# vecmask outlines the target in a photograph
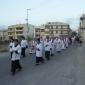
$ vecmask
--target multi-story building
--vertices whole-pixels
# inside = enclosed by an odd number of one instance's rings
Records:
[[[85,42],[85,14],[83,14],[80,18],[80,25],[79,30],[79,34]]]
[[[69,25],[65,23],[61,22],[48,22],[45,26],[45,34],[51,36],[68,36],[69,35],[71,30]]]
[[[70,26],[68,24],[60,22],[49,22],[45,24],[45,25],[35,28],[35,36],[38,36],[43,37],[44,35],[44,37],[48,36],[52,37],[63,36],[69,36],[71,31]]]
[[[0,41],[7,41],[8,39],[8,30],[6,29],[2,29],[4,30],[0,30]]]
[[[31,39],[34,35],[34,26],[29,24],[27,28],[27,24],[18,24],[14,25],[8,26],[8,34],[9,40],[11,38],[16,39],[21,38],[23,36],[26,38],[31,37]]]
[[[45,26],[43,25],[41,26],[36,26],[35,29],[35,34],[34,32],[35,36],[33,37],[45,37]]]

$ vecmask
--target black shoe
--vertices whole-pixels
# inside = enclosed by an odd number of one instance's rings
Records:
[[[41,64],[37,63],[35,65],[37,66]]]
[[[40,62],[43,63],[44,63],[44,61]]]
[[[59,53],[61,53],[61,51],[56,51]]]
[[[13,77],[15,74],[15,72],[12,72]]]
[[[22,69],[23,68],[19,68],[18,71],[20,72]]]
[[[51,54],[51,56],[54,56],[54,54]]]

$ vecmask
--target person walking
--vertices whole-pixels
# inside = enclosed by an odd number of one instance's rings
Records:
[[[14,48],[14,39],[11,39],[9,45],[9,50],[11,58],[12,58],[12,53],[13,55],[12,48],[13,46]]]
[[[43,49],[41,41],[40,43],[40,38],[37,39],[36,52],[36,65],[39,65],[40,63],[44,63],[43,54]]]
[[[51,48],[51,43],[49,39],[49,37],[47,37],[46,41],[44,43],[45,54],[45,58],[48,60],[50,60],[50,56]]]
[[[12,75],[15,75],[16,70],[18,69],[18,71],[21,71],[22,68],[20,62],[21,50],[21,48],[18,40],[16,38],[14,41],[14,46],[12,48],[12,52],[11,65],[11,69]]]
[[[26,48],[28,48],[28,44],[26,39],[24,38],[26,37],[22,37],[21,44],[21,53],[22,57],[26,57],[25,50],[26,52]]]

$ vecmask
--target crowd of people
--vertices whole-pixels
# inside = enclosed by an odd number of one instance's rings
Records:
[[[16,70],[21,71],[22,67],[20,63],[20,58],[23,57],[23,58],[26,57],[25,52],[26,49],[28,48],[29,50],[28,54],[29,52],[30,56],[36,57],[35,58],[36,60],[35,65],[39,65],[45,62],[45,60],[49,61],[51,58],[52,55],[53,57],[56,53],[57,52],[59,53],[64,50],[68,48],[70,44],[74,43],[74,40],[76,40],[68,37],[53,37],[51,38],[47,37],[43,39],[44,38],[37,38],[32,40],[30,45],[28,46],[28,42],[27,41],[23,36],[21,41],[18,41],[18,39],[11,39],[9,46],[9,48],[11,59],[11,69],[12,75],[15,75]]]

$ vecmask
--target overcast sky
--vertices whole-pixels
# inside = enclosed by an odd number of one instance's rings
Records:
[[[71,25],[72,29],[76,29],[79,25],[79,19],[82,14],[85,13],[85,0],[0,0],[0,25],[6,25],[6,26],[8,25],[22,23],[26,23],[26,15],[27,17],[26,13],[27,9],[26,11],[27,7],[28,9],[30,8],[31,10],[29,12],[29,23],[36,25],[44,24],[45,23],[49,21],[63,21],[69,23]]]

